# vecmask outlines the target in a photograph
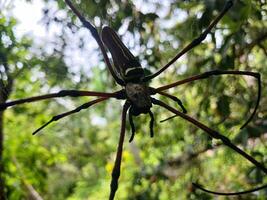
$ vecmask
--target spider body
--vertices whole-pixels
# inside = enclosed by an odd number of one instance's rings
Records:
[[[123,87],[123,89],[112,93],[78,90],[63,90],[56,93],[52,93],[28,98],[15,100],[0,104],[0,111],[15,105],[37,101],[53,98],[71,96],[71,97],[92,96],[98,97],[97,99],[89,101],[80,106],[75,109],[69,111],[55,116],[49,121],[34,132],[35,134],[51,123],[60,119],[88,108],[93,105],[114,97],[119,100],[126,100],[122,109],[121,122],[121,127],[119,141],[114,167],[112,171],[112,178],[110,186],[110,194],[109,199],[113,200],[115,196],[118,186],[118,181],[120,174],[120,168],[122,157],[126,126],[126,118],[128,114],[132,132],[129,142],[131,142],[134,138],[135,129],[132,116],[137,116],[141,114],[149,114],[151,119],[150,124],[150,136],[153,137],[153,128],[154,118],[151,111],[152,105],[160,106],[189,122],[201,129],[212,138],[218,139],[224,144],[248,160],[267,175],[267,170],[264,165],[256,160],[251,156],[235,145],[226,137],[217,131],[210,128],[203,123],[186,114],[186,110],[183,106],[181,101],[176,97],[165,92],[165,90],[184,84],[208,78],[211,76],[230,75],[249,76],[257,78],[258,90],[258,95],[255,107],[251,115],[241,128],[245,127],[252,119],[255,114],[259,104],[261,93],[261,83],[260,74],[255,72],[234,70],[214,70],[203,73],[156,88],[148,87],[147,82],[158,76],[182,56],[203,41],[213,28],[233,5],[233,0],[227,0],[225,6],[219,14],[201,34],[179,52],[168,63],[153,74],[146,76],[142,67],[139,61],[127,48],[113,29],[107,26],[103,28],[101,38],[95,27],[88,21],[81,14],[73,5],[70,0],[65,0],[66,4],[70,7],[83,24],[92,34],[99,46],[104,58],[104,60],[111,74],[116,82]],[[168,105],[164,102],[151,97],[154,94],[162,95],[176,102],[180,106],[183,111],[181,112],[177,109]],[[236,195],[243,194],[258,190],[267,187],[267,185],[251,190],[231,193],[220,193],[207,190],[195,183],[194,186],[207,192],[223,195]],[[106,46],[112,55],[113,65],[108,57],[105,46]]]
[[[125,93],[126,99],[130,102],[131,106],[131,112],[134,116],[138,116],[140,114],[145,114],[149,113],[152,104],[150,96],[150,91],[147,85],[141,80],[145,77],[144,70],[138,60],[123,43],[117,34],[111,27],[105,26],[102,31],[101,37],[103,42],[110,52],[114,63],[114,67],[116,72],[118,76],[124,80],[125,84]]]

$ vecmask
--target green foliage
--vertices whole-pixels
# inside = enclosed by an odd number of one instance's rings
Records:
[[[4,153],[5,175],[8,199],[27,199],[31,191],[25,186],[30,185],[45,199],[95,200],[108,198],[111,173],[114,162],[120,127],[121,103],[113,99],[53,124],[34,137],[30,134],[54,115],[70,110],[88,100],[88,98],[75,99],[65,98],[14,107],[4,112]],[[156,87],[213,69],[254,71],[261,73],[263,90],[260,107],[253,121],[243,130],[238,129],[246,120],[255,106],[257,83],[252,77],[228,76],[214,77],[184,85],[168,91],[182,100],[190,115],[225,135],[251,155],[266,165],[267,99],[266,93],[267,77],[266,53],[267,49],[267,6],[265,1],[237,0],[235,4],[204,42],[178,61],[158,78],[151,82],[151,86]],[[134,117],[137,130],[136,138],[130,145],[127,141],[131,134],[129,124],[127,130],[117,199],[141,200],[190,199],[214,199],[214,196],[204,193],[192,187],[191,182],[198,182],[213,190],[224,191],[241,191],[267,182],[266,176],[240,156],[217,141],[211,139],[202,131],[178,117],[163,123],[158,122],[172,115],[162,108],[153,106],[152,110],[156,119],[155,136],[152,140],[149,136],[149,116]],[[165,64],[187,44],[202,32],[214,17],[223,8],[224,2],[219,0],[193,1],[142,1],[141,7],[134,1],[123,1],[92,0],[88,1],[74,1],[77,8],[100,29],[103,24],[108,25],[124,33],[123,39],[132,51],[134,49],[148,73],[154,72]],[[99,59],[90,69],[91,76],[85,76],[83,69],[73,72],[73,67],[65,63],[66,57],[65,48],[73,42],[66,38],[78,37],[81,24],[67,8],[64,2],[60,0],[55,3],[58,7],[53,7],[47,1],[43,20],[49,29],[51,24],[56,23],[62,31],[58,38],[54,38],[57,47],[51,54],[41,48],[39,53],[33,50],[36,45],[30,36],[19,38],[15,35],[16,20],[0,15],[0,48],[1,64],[8,63],[11,75],[14,80],[14,85],[9,99],[23,98],[62,89],[84,89],[100,91],[115,91],[116,87],[103,63],[102,56],[96,48]],[[218,197],[218,199],[265,199],[267,191],[263,190],[236,198]],[[58,17],[54,10],[68,11],[66,17]],[[165,98],[156,96],[176,108],[175,103]],[[82,49],[89,43],[76,46]]]

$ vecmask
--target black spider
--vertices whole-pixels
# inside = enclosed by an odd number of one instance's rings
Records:
[[[36,101],[52,98],[69,96],[73,97],[88,96],[96,96],[100,98],[86,103],[72,110],[53,117],[53,118],[33,133],[35,134],[52,122],[78,112],[83,109],[86,109],[93,105],[111,98],[126,100],[122,112],[120,136],[115,163],[112,173],[110,200],[114,199],[115,194],[118,187],[118,181],[120,174],[120,168],[122,156],[127,112],[129,112],[129,120],[132,130],[132,134],[130,138],[130,142],[134,139],[135,129],[132,116],[137,116],[141,114],[149,114],[151,118],[150,125],[150,136],[153,137],[153,128],[154,118],[151,109],[152,105],[157,105],[163,107],[178,116],[190,122],[207,133],[210,137],[221,140],[223,143],[244,157],[267,174],[267,169],[252,157],[235,145],[226,137],[186,114],[186,110],[180,100],[176,97],[163,91],[177,86],[213,76],[226,75],[245,75],[255,77],[258,81],[258,95],[255,109],[249,118],[241,128],[245,127],[251,120],[255,114],[259,104],[261,93],[261,85],[260,74],[255,72],[234,70],[230,71],[215,70],[207,72],[157,88],[149,87],[147,82],[156,77],[169,67],[178,59],[187,52],[202,42],[210,31],[233,5],[233,0],[228,0],[223,9],[200,36],[195,39],[183,49],[168,63],[158,71],[151,75],[145,76],[144,70],[141,65],[138,59],[132,55],[132,54],[122,42],[114,30],[107,26],[103,28],[101,37],[94,26],[81,15],[79,11],[75,8],[69,0],[64,0],[81,21],[84,26],[89,29],[91,33],[97,42],[104,57],[105,62],[108,68],[116,82],[124,88],[119,91],[111,93],[107,93],[91,91],[69,90],[63,90],[59,92],[33,97],[11,101],[0,105],[0,110],[3,110],[11,106]],[[163,102],[151,97],[156,94],[160,94],[177,102],[182,109],[183,113]],[[213,192],[202,187],[199,184],[193,183],[195,187],[210,193],[222,195],[237,195],[252,192],[267,187],[267,185],[247,191],[230,193]],[[104,46],[108,48],[112,56],[114,66],[111,64]]]

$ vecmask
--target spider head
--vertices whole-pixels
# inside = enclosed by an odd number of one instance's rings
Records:
[[[149,112],[151,107],[152,107],[149,90],[147,86],[143,84],[137,83],[127,83],[125,88],[126,90],[127,99],[131,102],[132,106],[132,114],[136,116],[141,114],[143,113],[145,114]]]

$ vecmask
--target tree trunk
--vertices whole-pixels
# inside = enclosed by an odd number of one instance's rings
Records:
[[[4,117],[4,111],[0,111],[0,200],[6,200],[5,186],[4,173],[4,163],[3,159],[4,143],[4,123],[3,125]],[[9,90],[10,92],[13,84],[13,80],[8,77],[9,79],[7,87],[5,87],[2,80],[0,80],[0,103],[5,103],[9,95]]]
[[[3,127],[3,112],[0,112],[0,200],[4,200],[6,199],[5,196],[5,190],[4,177],[3,173],[4,175],[4,171],[3,154],[3,144],[4,140]]]
[[[0,111],[0,200],[4,200],[8,199],[6,197],[5,185],[4,174],[5,168],[3,159],[4,143],[4,123],[3,125],[4,119],[4,111]],[[12,90],[13,86],[13,78],[11,74],[9,73],[9,69],[7,57],[8,54],[4,55],[6,56],[1,55],[0,59],[2,66],[4,66],[5,71],[7,78],[6,85],[4,81],[0,79],[0,103],[5,103],[7,100]]]

